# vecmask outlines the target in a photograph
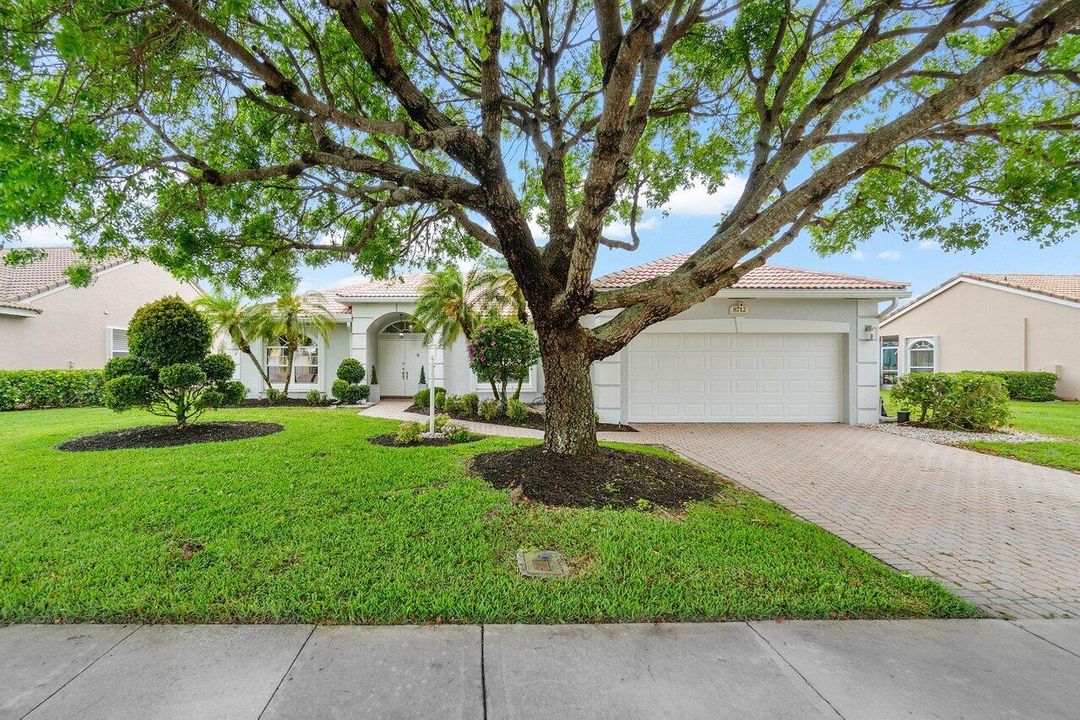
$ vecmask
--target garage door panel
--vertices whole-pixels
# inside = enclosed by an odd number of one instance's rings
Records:
[[[780,334],[665,333],[639,336],[629,347],[629,415],[632,422],[834,422],[842,420],[842,402],[844,345],[842,335]]]

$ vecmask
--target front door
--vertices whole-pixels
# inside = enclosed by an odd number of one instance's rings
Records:
[[[379,361],[377,366],[380,386],[380,394],[385,397],[400,396],[412,396],[418,389],[420,369],[426,358],[421,335],[408,335],[401,337],[388,334],[380,337],[378,352]]]

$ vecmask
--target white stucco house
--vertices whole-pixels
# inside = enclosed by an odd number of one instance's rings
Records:
[[[650,327],[620,352],[592,366],[596,408],[604,422],[785,422],[874,423],[879,418],[879,312],[910,294],[906,283],[766,265],[747,274],[733,287],[675,317]],[[328,338],[315,338],[294,372],[291,394],[301,395],[311,389],[328,392],[339,362],[348,355],[362,361],[370,374],[376,367],[381,397],[408,396],[417,390],[421,365],[428,363],[422,336],[412,330],[411,317],[425,274],[412,275],[314,293],[311,300],[324,303],[337,317],[337,326]],[[463,338],[450,347],[437,349],[434,382],[455,395],[473,391],[483,396],[491,391],[471,373]],[[668,274],[685,261],[687,255],[676,255],[598,278],[595,286],[609,289]],[[544,392],[543,369],[535,367],[521,395],[527,403]],[[242,380],[256,394],[264,389],[252,363],[237,355]],[[280,378],[284,371],[275,348],[260,348]],[[604,317],[586,318],[587,322],[600,323]]]
[[[196,285],[177,280],[166,270],[152,263],[118,259],[94,265],[90,287],[76,288],[69,283],[65,270],[80,260],[71,248],[43,248],[44,256],[27,265],[7,266],[3,262],[4,251],[0,251],[0,369],[99,369],[112,357],[127,353],[126,328],[133,314],[142,305],[170,295],[177,295],[189,302],[203,293]]]

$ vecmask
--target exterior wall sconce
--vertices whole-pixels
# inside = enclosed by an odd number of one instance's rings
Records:
[[[877,339],[877,327],[870,324],[865,324],[863,331],[863,339],[868,341],[872,341]]]

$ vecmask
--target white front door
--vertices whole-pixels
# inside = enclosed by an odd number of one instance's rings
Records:
[[[379,337],[377,369],[381,396],[412,396],[418,389],[420,368],[426,361],[422,337],[418,335],[407,335],[403,338],[390,334]]]
[[[839,334],[643,333],[629,344],[629,420],[641,422],[840,422],[843,418],[844,336]]]

